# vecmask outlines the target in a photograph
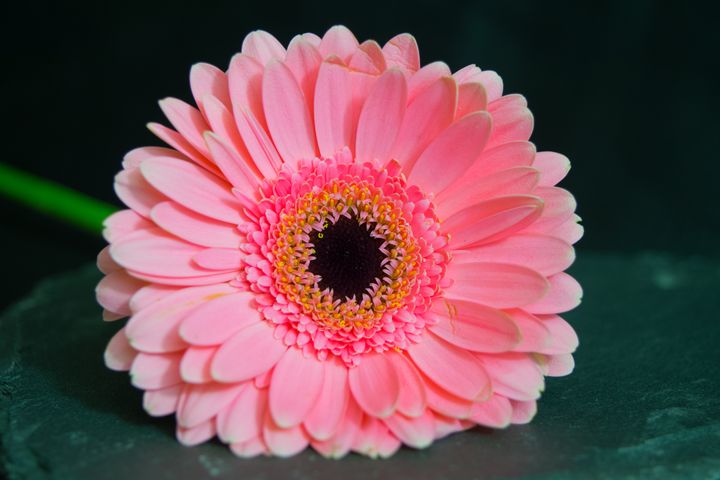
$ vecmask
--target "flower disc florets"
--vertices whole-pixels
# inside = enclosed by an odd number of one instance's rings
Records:
[[[381,169],[371,163],[354,164],[349,152],[345,151],[331,159],[302,161],[297,171],[283,170],[275,181],[265,183],[262,189],[263,198],[249,215],[253,219],[244,226],[247,236],[245,278],[254,291],[267,293],[268,304],[261,307],[264,317],[277,325],[275,335],[290,345],[294,344],[316,352],[321,360],[329,353],[339,356],[349,364],[358,363],[360,354],[394,348],[401,349],[422,333],[425,323],[420,317],[407,314],[424,312],[440,292],[441,280],[445,270],[447,237],[439,234],[440,225],[431,202],[416,186],[408,186],[396,163]]]

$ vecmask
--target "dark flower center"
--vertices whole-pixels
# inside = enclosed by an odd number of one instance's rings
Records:
[[[308,269],[312,273],[321,277],[318,285],[321,291],[327,288],[332,289],[334,293],[333,298],[343,300],[354,297],[356,301],[360,301],[365,290],[376,280],[384,276],[381,263],[385,256],[380,250],[383,240],[369,235],[375,224],[362,225],[354,218],[349,218],[341,216],[336,223],[327,225],[322,232],[314,231],[310,236],[310,242],[314,245],[315,259],[310,261]]]

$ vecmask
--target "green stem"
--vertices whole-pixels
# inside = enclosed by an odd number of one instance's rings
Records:
[[[0,162],[0,193],[30,207],[72,224],[85,230],[96,234],[102,232],[102,222],[109,215],[118,210],[116,207],[93,198],[56,183],[24,172]]]

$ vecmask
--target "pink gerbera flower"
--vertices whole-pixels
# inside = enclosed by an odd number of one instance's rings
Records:
[[[499,75],[471,65],[453,73],[440,61],[421,68],[415,39],[406,33],[381,46],[371,40],[359,43],[346,27],[333,27],[321,38],[309,33],[295,37],[286,48],[262,30],[249,34],[226,72],[203,63],[191,69],[190,84],[198,108],[173,98],[159,102],[175,131],[154,123],[148,128],[173,148],[143,147],[127,153],[114,188],[128,208],[107,218],[105,235],[110,245],[99,254],[98,263],[105,276],[96,289],[107,320],[131,317],[109,343],[104,360],[112,370],[129,370],[133,385],[144,390],[144,408],[152,415],[176,414],[178,440],[190,446],[217,436],[239,456],[295,454],[309,445],[325,456],[340,457],[351,451],[386,458],[402,444],[421,448],[450,433],[481,425],[500,428],[532,419],[546,376],[570,373],[578,337],[558,314],[579,305],[581,286],[563,271],[574,261],[573,245],[582,235],[572,195],[554,185],[566,175],[570,162],[561,154],[537,151],[528,141],[534,121],[522,95],[503,95]]]

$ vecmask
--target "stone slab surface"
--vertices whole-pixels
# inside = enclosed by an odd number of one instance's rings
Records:
[[[570,377],[550,379],[533,423],[497,431],[479,429],[451,436],[422,451],[403,449],[390,460],[370,460],[353,454],[340,461],[329,461],[309,451],[290,459],[261,458],[249,460],[238,459],[216,441],[190,449],[175,442],[172,418],[151,419],[141,408],[141,393],[130,386],[127,375],[106,370],[101,359],[104,346],[119,325],[103,323],[92,292],[100,276],[92,265],[44,280],[29,296],[9,308],[0,318],[0,476],[15,479],[260,479],[456,479],[515,478],[542,479],[589,478],[720,478],[720,262],[698,258],[680,259],[655,252],[630,256],[581,252],[572,272],[585,287],[584,305],[566,316],[579,332],[581,345],[576,355],[576,370]]]

